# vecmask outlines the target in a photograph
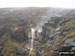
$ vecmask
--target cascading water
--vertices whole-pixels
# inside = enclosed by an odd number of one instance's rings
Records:
[[[32,34],[31,43],[31,47],[33,50],[33,44],[35,36],[35,29],[33,28],[31,28],[31,36]]]
[[[31,35],[30,44],[30,48],[29,56],[31,55],[32,56],[33,56],[34,49],[33,45],[34,47],[34,44],[35,32],[36,31],[35,28],[31,28]]]

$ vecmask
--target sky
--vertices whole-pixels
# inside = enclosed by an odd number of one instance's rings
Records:
[[[75,9],[75,0],[0,0],[0,8],[4,8],[15,7],[51,7],[64,8],[68,8]]]

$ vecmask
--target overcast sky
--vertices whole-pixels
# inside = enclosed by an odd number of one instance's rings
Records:
[[[0,0],[0,8],[4,8],[13,7],[52,7],[65,8],[71,8],[75,9],[75,0]]]

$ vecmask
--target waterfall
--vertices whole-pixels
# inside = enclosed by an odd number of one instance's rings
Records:
[[[34,43],[35,33],[35,29],[33,28],[31,28],[31,48],[33,51],[33,43],[34,45],[33,41]]]

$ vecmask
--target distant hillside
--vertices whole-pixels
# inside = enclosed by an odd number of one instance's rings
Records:
[[[0,9],[0,22],[2,18],[2,21],[4,19],[9,20],[7,19],[14,20],[26,20],[30,22],[32,22],[36,24],[40,21],[45,21],[51,18],[52,17],[56,16],[59,17],[63,16],[67,14],[71,14],[75,12],[75,10],[70,10],[72,9],[68,10],[70,9],[63,9],[49,8],[7,8],[3,9]]]

